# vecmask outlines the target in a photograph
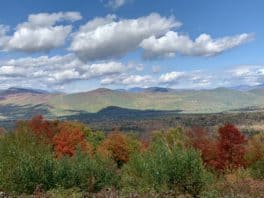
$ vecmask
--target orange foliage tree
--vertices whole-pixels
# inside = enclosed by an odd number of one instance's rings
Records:
[[[118,167],[121,167],[124,163],[128,162],[130,154],[134,151],[138,149],[139,151],[140,147],[140,146],[139,142],[132,141],[128,136],[119,132],[114,132],[110,134],[109,134],[107,138],[98,146],[97,151],[101,155],[113,158],[113,160],[117,163]]]
[[[88,152],[86,153],[92,154],[92,149],[93,151],[92,145],[87,142],[85,136],[84,132],[77,125],[73,125],[70,123],[64,122],[66,123],[61,123],[59,127],[59,131],[53,138],[54,150],[56,154],[57,158],[65,155],[68,156],[73,156],[76,152],[78,148],[78,147],[84,152]]]
[[[76,152],[79,146],[82,151],[92,154],[93,150],[92,145],[87,142],[86,137],[86,128],[84,124],[77,122],[71,122],[53,121],[45,120],[42,115],[37,115],[27,122],[27,125],[38,138],[44,139],[48,143],[53,145],[54,152],[55,152],[57,157],[64,156],[62,155],[73,156]]]

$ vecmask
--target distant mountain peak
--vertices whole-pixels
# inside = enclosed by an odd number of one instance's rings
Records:
[[[15,87],[11,87],[5,90],[0,91],[0,94],[3,95],[21,94],[27,93],[34,94],[45,94],[50,93],[44,90],[36,89],[25,88]]]
[[[173,89],[161,87],[150,87],[146,88],[138,87],[134,87],[132,88],[131,88],[127,91],[135,93],[147,92],[151,92],[153,93],[157,92],[161,92],[163,93],[165,92],[169,92],[173,90]]]
[[[151,87],[144,89],[149,92],[169,92],[171,89],[172,91],[172,89],[160,87]]]
[[[92,91],[97,92],[109,92],[113,91],[113,90],[106,88],[99,88]]]

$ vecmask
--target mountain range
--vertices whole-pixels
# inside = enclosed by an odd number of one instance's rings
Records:
[[[17,119],[24,119],[32,116],[35,114],[42,114],[50,118],[73,115],[81,113],[94,113],[111,106],[122,108],[140,110],[153,110],[176,111],[183,113],[212,113],[237,110],[250,109],[262,109],[264,105],[264,88],[260,86],[245,89],[241,89],[242,86],[237,88],[223,88],[196,90],[182,90],[158,87],[141,88],[137,87],[126,90],[121,89],[117,90],[102,88],[86,92],[74,93],[70,94],[53,92],[47,92],[47,91],[13,87],[5,90],[0,90],[0,119],[6,119],[10,120]]]

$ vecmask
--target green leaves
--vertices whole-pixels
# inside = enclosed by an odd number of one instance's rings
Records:
[[[198,195],[204,188],[210,180],[210,174],[206,170],[201,159],[200,154],[192,149],[186,149],[181,147],[175,146],[170,148],[164,143],[159,142],[158,144],[157,142],[153,145],[152,149],[144,153],[138,154],[133,156],[132,158],[124,168],[123,179],[123,185],[128,184],[132,186],[125,187],[130,190],[134,188],[138,191],[147,191],[152,190],[160,192],[165,191],[169,189],[177,189],[183,192],[187,192],[193,195]]]

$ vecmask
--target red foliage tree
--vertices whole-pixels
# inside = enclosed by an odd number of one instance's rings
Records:
[[[216,140],[212,138],[210,138],[208,131],[200,127],[196,127],[189,131],[188,130],[187,136],[189,137],[191,146],[200,151],[201,152],[201,156],[205,164],[210,167],[214,167],[216,163],[217,159],[217,147]]]
[[[60,157],[64,155],[73,156],[76,152],[79,146],[82,151],[87,152],[91,154],[92,150],[93,150],[91,145],[86,141],[85,135],[81,129],[77,127],[73,127],[68,123],[64,123],[59,126],[60,130],[53,138],[54,150],[56,154],[57,157]]]
[[[219,135],[217,145],[218,154],[218,158],[217,162],[215,166],[218,170],[232,169],[244,166],[245,162],[244,157],[246,150],[246,140],[245,136],[233,125],[231,124],[227,124],[222,127],[220,127],[218,131]]]
[[[59,121],[51,121],[45,120],[43,116],[41,115],[36,115],[38,116],[34,116],[31,120],[28,121],[28,125],[35,135],[40,138],[47,138],[49,142],[50,143],[55,134],[58,132],[58,127]]]

